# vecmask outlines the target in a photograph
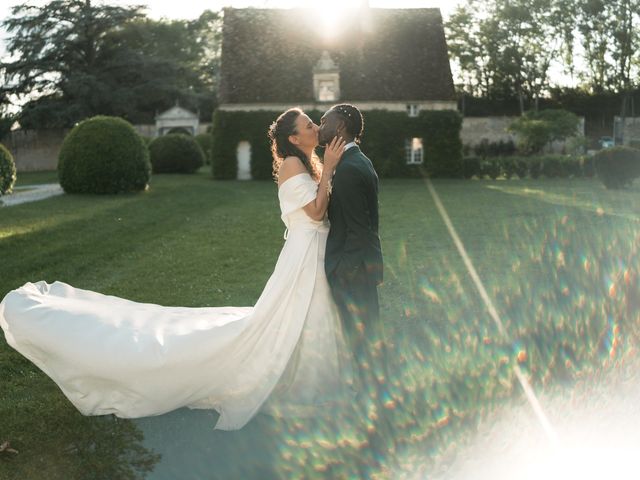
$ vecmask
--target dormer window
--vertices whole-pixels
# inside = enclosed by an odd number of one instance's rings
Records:
[[[419,105],[417,104],[408,104],[406,108],[407,108],[407,113],[409,117],[417,117],[419,114]]]
[[[338,100],[336,93],[337,89],[336,86],[335,81],[331,80],[320,80],[319,83],[319,87],[318,96],[317,100],[323,102],[332,102]]]
[[[327,50],[325,50],[313,70],[314,88],[314,96],[317,102],[334,102],[340,100],[340,88],[339,77],[340,71],[337,65],[331,58]]]

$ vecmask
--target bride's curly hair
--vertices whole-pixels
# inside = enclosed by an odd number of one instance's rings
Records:
[[[289,141],[289,136],[297,133],[296,128],[296,120],[298,116],[304,113],[300,108],[296,107],[287,110],[280,115],[270,126],[268,132],[268,136],[270,140],[273,160],[273,176],[276,182],[278,181],[278,175],[280,167],[284,159],[290,156],[294,156],[300,159],[312,178],[319,179],[321,174],[322,168],[319,158],[313,153],[311,159],[300,149]]]

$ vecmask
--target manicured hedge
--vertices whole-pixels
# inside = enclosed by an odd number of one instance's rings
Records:
[[[538,156],[505,156],[481,158],[477,157],[466,157],[463,161],[463,177],[468,178],[474,177],[483,178],[487,177],[493,179],[500,177],[510,178],[514,177],[523,178],[527,177],[535,179],[540,177],[549,178],[560,178],[589,177],[593,176],[593,159],[588,157],[560,155],[542,155]]]
[[[0,196],[11,193],[16,180],[16,166],[13,157],[7,148],[0,144]]]
[[[156,138],[149,144],[149,149],[152,167],[154,173],[193,173],[201,167],[204,163],[204,153],[198,143],[193,136],[181,134],[168,134],[163,136]]]
[[[462,119],[456,111],[422,111],[418,117],[409,117],[405,112],[392,112],[376,110],[363,112],[365,126],[361,147],[363,151],[372,161],[380,177],[419,177],[425,174],[436,177],[454,177],[462,175],[462,144],[460,138]],[[240,141],[248,141],[251,145],[251,171],[253,179],[270,179],[272,174],[272,161],[267,134],[268,127],[281,112],[272,111],[235,112],[216,110],[213,119],[212,168],[214,177],[218,179],[235,179],[237,175],[236,149]],[[407,165],[405,157],[405,140],[414,137],[423,138],[423,165]],[[317,123],[324,112],[313,110],[305,112]]]
[[[212,135],[209,133],[203,133],[195,136],[195,139],[198,143],[205,154],[205,158],[204,162],[206,166],[211,164],[211,155]]]
[[[594,156],[595,168],[598,176],[607,189],[619,189],[630,185],[636,178],[640,177],[640,150],[633,148],[622,146],[618,146],[598,151]]]
[[[143,139],[128,122],[118,117],[96,116],[80,123],[71,130],[64,140],[58,159],[58,174],[61,186],[68,193],[86,193],[107,194],[145,190],[148,184],[151,172],[148,149]]]

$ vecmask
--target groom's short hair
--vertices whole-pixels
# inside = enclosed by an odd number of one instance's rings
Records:
[[[345,103],[345,104],[334,105],[331,109],[342,117],[345,122],[345,128],[349,134],[353,135],[356,142],[359,142],[364,130],[364,122],[363,117],[359,109],[355,105]]]

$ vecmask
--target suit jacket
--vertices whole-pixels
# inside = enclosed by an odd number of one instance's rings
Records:
[[[333,177],[331,196],[327,214],[331,225],[327,243],[325,257],[325,270],[330,283],[333,276],[348,281],[353,278],[360,267],[364,267],[367,274],[372,276],[376,284],[382,283],[383,275],[383,263],[378,228],[379,221],[378,210],[378,177],[369,158],[364,155],[357,145],[345,151]]]

